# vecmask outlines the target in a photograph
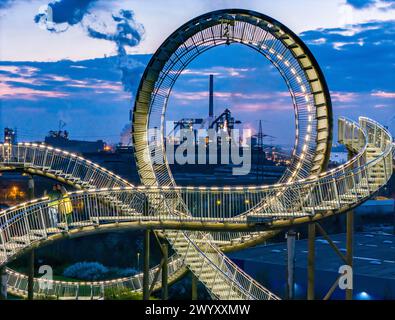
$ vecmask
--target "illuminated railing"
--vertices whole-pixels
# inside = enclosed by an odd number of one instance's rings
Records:
[[[124,179],[110,171],[76,154],[41,144],[27,143],[20,143],[16,145],[4,144],[0,144],[0,162],[2,166],[34,168],[36,170],[41,170],[49,175],[56,176],[62,178],[66,181],[78,186],[97,188],[107,188],[127,186],[134,186]]]
[[[41,278],[34,278],[33,293],[38,298],[71,299],[104,299],[107,290],[122,289],[126,288],[133,292],[142,291],[143,281],[143,274],[139,273],[133,276],[120,278],[112,280],[96,281],[68,281],[52,280]],[[7,268],[8,282],[8,290],[14,294],[20,296],[27,296],[28,292],[28,276],[14,271],[14,270]],[[174,254],[168,261],[168,274],[170,280],[183,266],[183,260]],[[159,271],[159,265],[150,269],[149,276],[150,287],[155,279],[155,283],[154,288],[159,288],[161,284],[160,282],[162,269]],[[155,277],[158,271],[160,276]]]
[[[167,231],[166,234],[177,251],[177,241],[181,238],[181,242],[185,242],[184,238],[188,239],[188,247],[178,248],[178,252],[188,266],[192,269],[195,274],[205,285],[213,297],[218,299],[267,300],[278,300],[279,298],[256,281],[247,274],[221,252],[207,239],[208,235],[198,232],[187,232]],[[201,259],[196,259],[197,253],[195,252],[200,252]]]

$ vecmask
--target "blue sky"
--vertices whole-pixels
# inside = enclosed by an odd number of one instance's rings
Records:
[[[151,54],[170,33],[187,20],[208,11],[228,7],[239,7],[252,9],[274,17],[298,33],[313,52],[325,73],[332,95],[335,118],[340,115],[356,118],[360,115],[370,116],[393,128],[395,123],[395,2],[391,0],[333,0],[324,2],[311,0],[292,1],[281,0],[275,1],[190,1],[169,0],[165,5],[159,0],[141,1],[82,1],[86,14],[75,15],[53,16],[60,21],[55,32],[34,21],[45,1],[0,1],[0,126],[18,127],[20,140],[42,139],[48,130],[56,128],[59,120],[65,121],[72,138],[92,140],[102,138],[111,142],[118,142],[120,133],[126,124],[140,76]],[[216,90],[215,105],[218,112],[228,106],[247,127],[255,128],[259,119],[263,119],[266,132],[277,137],[277,143],[287,144],[293,142],[293,110],[284,84],[268,62],[246,48],[237,45],[226,48],[216,48],[195,60],[177,82],[170,100],[168,118],[172,120],[188,116],[204,116],[207,112],[207,94],[208,74],[214,73]],[[143,39],[137,39],[133,45],[124,47],[129,55],[127,71],[120,70],[118,58],[103,58],[119,54],[120,44],[110,36],[93,38],[89,34],[87,26],[113,34],[113,13],[122,18],[119,9],[133,10],[135,14],[132,20],[124,20],[140,30]]]

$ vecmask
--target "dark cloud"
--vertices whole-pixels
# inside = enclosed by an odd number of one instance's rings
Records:
[[[382,22],[373,22],[350,26],[345,28],[322,29],[305,32],[301,34],[302,39],[307,43],[317,59],[324,73],[331,91],[335,119],[339,116],[344,116],[355,119],[362,115],[372,118],[388,126],[395,132],[394,123],[389,120],[395,116],[395,35],[395,21],[384,21]]]
[[[307,42],[310,48],[316,56],[324,71],[328,79],[331,89],[338,91],[358,91],[385,90],[394,90],[395,80],[395,19],[394,21],[376,22],[372,22],[341,28],[324,29],[305,32],[301,34],[302,39]]]
[[[357,9],[361,9],[372,6],[374,3],[375,5],[376,0],[347,0],[347,3],[351,5],[352,6]]]
[[[380,3],[380,2],[385,4],[388,6],[382,10],[384,10],[392,8],[395,8],[395,0],[347,0],[347,3],[357,9],[363,9],[374,6]]]
[[[98,0],[61,0],[59,1],[54,1],[48,4],[48,8],[45,10],[39,13],[34,17],[34,21],[41,24],[46,25],[48,30],[53,32],[57,32],[59,30],[55,27],[60,24],[63,24],[67,26],[72,26],[76,24],[81,22],[85,15],[89,13],[89,9],[90,9],[96,4]]]
[[[0,0],[0,9],[4,9],[9,7],[13,5],[16,1],[14,0]]]

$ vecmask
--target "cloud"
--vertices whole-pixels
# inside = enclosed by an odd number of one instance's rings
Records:
[[[274,92],[260,93],[256,92],[254,93],[234,92],[218,91],[218,90],[214,92],[214,97],[221,100],[241,99],[244,100],[269,100],[287,97],[291,97],[290,96],[289,92]],[[209,96],[209,91],[173,91],[171,96],[178,100],[185,101],[194,101],[207,100]]]
[[[366,8],[373,6],[376,2],[376,0],[347,0],[347,3],[357,9],[361,9]]]
[[[384,10],[395,9],[395,1],[393,0],[347,0],[347,4],[351,5],[354,8],[358,10],[374,7]]]
[[[341,102],[339,103],[351,102],[356,101],[358,98],[358,94],[354,92],[331,92],[332,103],[333,102]]]
[[[86,65],[76,69],[74,63],[56,62],[58,63],[38,63],[40,68],[27,65],[16,65],[10,64],[4,65],[0,65],[0,80],[2,90],[1,94],[3,99],[34,100],[41,98],[66,98],[80,97],[82,100],[84,96],[95,95],[99,98],[99,95],[115,95],[114,100],[127,99],[122,95],[123,89],[122,84],[118,81],[118,77],[111,72],[107,71],[109,67],[112,68],[112,64],[108,65],[102,63],[101,77],[97,78],[94,77],[95,72],[92,73],[100,63],[95,67],[91,65],[89,69]],[[90,62],[80,62],[83,64],[90,64]]]
[[[285,104],[277,103],[275,100],[274,102],[266,103],[258,103],[260,102],[252,103],[242,103],[238,105],[237,104],[237,109],[243,112],[249,112],[270,111],[289,111],[293,112],[293,105],[291,104]]]
[[[24,87],[17,87],[9,85],[5,83],[0,83],[0,95],[1,99],[8,100],[20,99],[23,100],[38,100],[43,97],[48,98],[63,98],[67,96],[67,94],[63,92],[58,92],[53,90],[49,91],[45,90],[37,90]]]
[[[114,23],[112,30],[107,25],[101,30],[96,29],[97,27],[90,25],[87,26],[87,31],[89,36],[93,38],[111,41],[117,44],[118,50],[121,50],[123,47],[128,46],[132,47],[138,45],[140,42],[144,33],[144,29],[142,25],[136,22],[134,18],[134,12],[131,10],[120,10],[118,14],[112,15],[112,19]]]
[[[17,1],[13,0],[0,0],[0,10],[3,9],[5,9],[10,7]]]
[[[3,73],[9,73],[13,75],[17,75],[30,76],[34,75],[35,73],[39,71],[39,69],[34,67],[28,66],[22,66],[6,65],[2,65],[4,66],[0,66],[0,74]]]
[[[395,92],[375,91],[377,92],[373,92],[371,95],[375,97],[383,98],[388,99],[395,99]]]
[[[39,24],[43,26],[48,30],[52,32],[59,32],[67,30],[67,28],[81,22],[85,15],[89,13],[89,11],[97,2],[97,0],[62,0],[58,1],[54,1],[45,6],[41,8],[39,13],[34,17],[34,21]]]
[[[248,76],[249,73],[256,71],[256,68],[241,68],[229,67],[215,66],[215,67],[199,69],[195,68],[191,69],[191,68],[184,69],[181,73],[183,75],[192,76],[207,77],[212,74],[218,79],[230,77],[244,78]]]
[[[72,88],[91,89],[98,93],[118,93],[122,92],[123,88],[119,83],[114,82],[95,79],[96,80],[85,81],[71,80],[67,85],[66,83],[66,87]]]
[[[302,39],[308,44],[323,70],[332,91],[343,92],[351,92],[394,91],[395,75],[395,20],[389,21],[377,21],[365,23],[357,25],[352,25],[341,28],[320,29],[305,32],[301,34]]]
[[[382,104],[381,104],[374,105],[374,108],[377,109],[387,108],[391,106],[388,105]]]

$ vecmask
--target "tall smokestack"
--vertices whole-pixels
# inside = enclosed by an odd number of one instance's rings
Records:
[[[214,98],[213,89],[214,91],[213,84],[214,76],[212,75],[210,75],[209,84],[209,117],[212,118],[213,118],[214,114]]]

